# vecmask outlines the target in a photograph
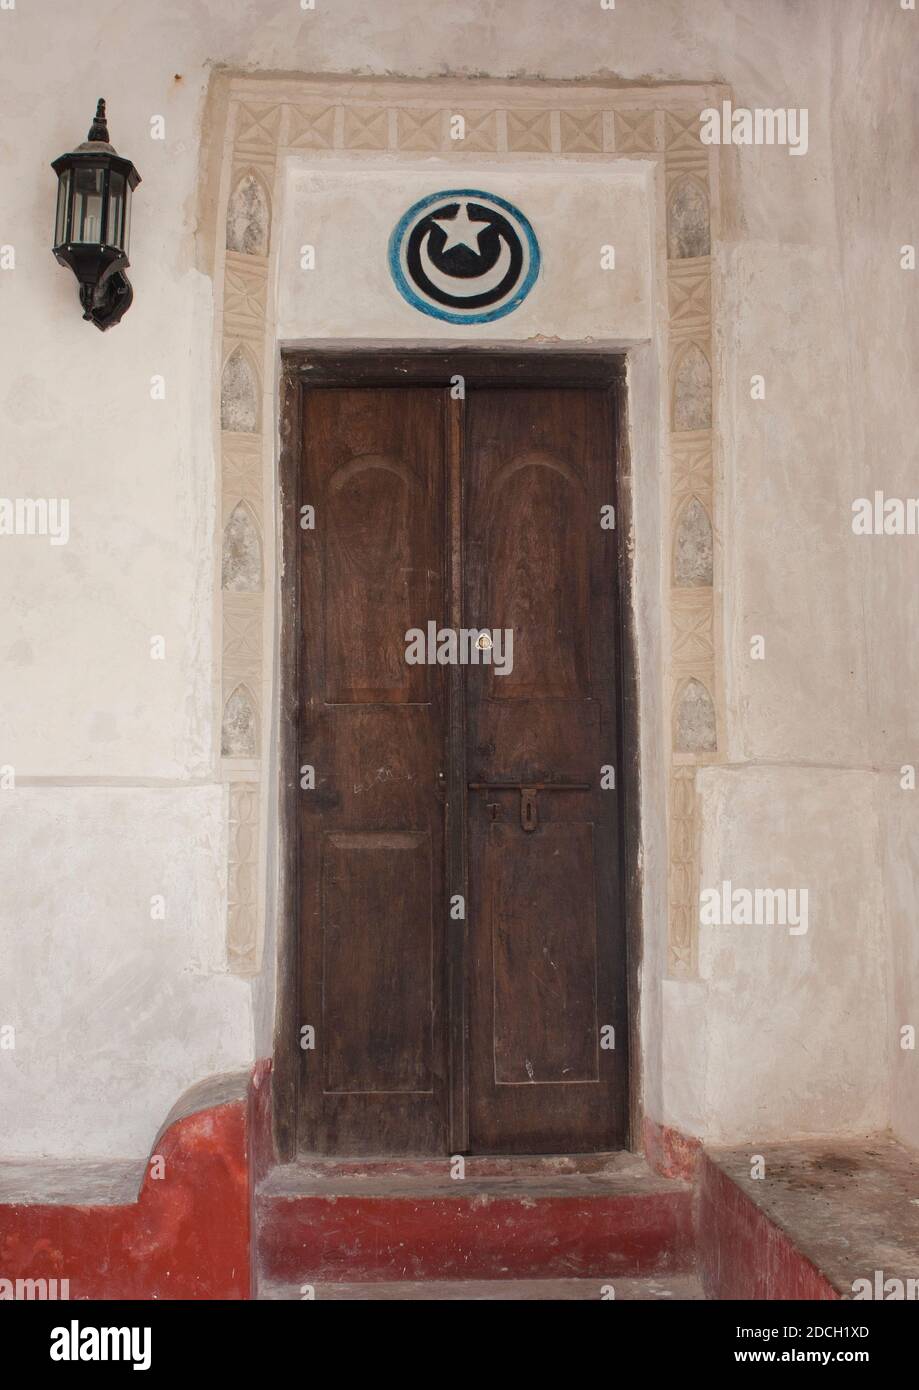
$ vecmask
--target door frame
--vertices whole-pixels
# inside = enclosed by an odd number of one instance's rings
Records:
[[[277,713],[279,738],[277,986],[272,1073],[272,1133],[277,1161],[291,1162],[297,1154],[299,1050],[299,906],[300,898],[299,829],[299,535],[303,392],[311,386],[353,387],[434,386],[446,389],[456,374],[473,386],[606,388],[614,413],[618,612],[617,644],[622,717],[616,771],[622,824],[620,877],[626,942],[628,1149],[636,1150],[640,1142],[642,1121],[639,980],[642,946],[642,913],[639,690],[633,597],[631,500],[626,355],[572,350],[438,349],[282,348],[280,382],[279,523],[281,562],[278,570],[280,631]],[[445,565],[456,565],[459,527],[456,498],[447,497],[449,545]],[[448,989],[454,1004],[463,989],[457,961],[448,958]],[[458,842],[458,835],[448,837],[446,869],[453,892]],[[450,700],[462,700],[459,667],[450,669]],[[450,1107],[460,1090],[455,1071],[462,1059],[451,1055]],[[457,791],[465,802],[465,780],[457,769]],[[463,1130],[463,1118],[451,1114],[451,1130]]]

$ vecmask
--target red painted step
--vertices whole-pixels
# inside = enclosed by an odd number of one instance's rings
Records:
[[[691,1191],[687,1184],[657,1177],[642,1159],[630,1154],[606,1154],[582,1158],[467,1159],[464,1179],[451,1179],[450,1160],[315,1160],[274,1169],[264,1181],[255,1199],[260,1276],[272,1281],[346,1283],[374,1281],[594,1278],[637,1277],[690,1270],[693,1258]]]

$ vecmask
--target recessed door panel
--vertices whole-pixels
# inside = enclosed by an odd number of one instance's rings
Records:
[[[595,883],[592,826],[584,823],[545,822],[541,832],[523,834],[515,824],[490,824],[481,874],[490,889],[482,902],[487,919],[482,925],[492,942],[494,1072],[496,1085],[594,1082],[598,1080],[597,944]]]
[[[395,703],[428,699],[427,668],[406,665],[403,633],[418,620],[418,612],[426,613],[434,594],[428,576],[418,571],[412,560],[419,548],[430,553],[436,546],[435,522],[420,461],[376,452],[354,456],[342,448],[339,461],[327,477],[322,533],[326,600],[324,611],[326,701],[332,703]]]
[[[473,504],[482,526],[475,543],[483,558],[483,625],[514,631],[514,666],[506,675],[489,671],[484,691],[490,699],[571,698],[578,695],[588,683],[589,643],[583,640],[588,603],[588,556],[584,543],[587,526],[585,484],[565,458],[541,452],[524,452],[500,465],[493,447],[489,466],[481,469],[481,494]]]
[[[423,1092],[432,1090],[434,1003],[430,838],[425,833],[363,832],[326,835],[322,846],[322,907],[323,951],[321,1031],[324,1039],[325,1083],[328,1092]]]

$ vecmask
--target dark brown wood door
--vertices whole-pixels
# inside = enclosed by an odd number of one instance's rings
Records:
[[[300,759],[316,778],[299,799],[299,1010],[308,1045],[300,1050],[298,1145],[312,1153],[576,1152],[619,1147],[626,1141],[626,971],[616,790],[603,788],[604,770],[618,764],[618,694],[615,532],[600,528],[601,507],[615,503],[614,437],[610,393],[602,389],[469,388],[463,402],[436,386],[311,387],[303,390],[300,500],[316,506],[315,530],[304,532],[300,566]],[[495,665],[407,664],[406,632],[429,624],[512,632],[512,664],[503,675]]]
[[[386,390],[322,389],[303,393],[304,471],[302,495],[316,509],[316,524],[301,549],[301,763],[315,769],[316,788],[301,795],[301,1017],[314,1031],[314,1048],[301,1049],[301,1145],[310,1151],[336,1153],[441,1153],[447,1145],[444,1009],[444,811],[441,773],[445,764],[444,667],[406,664],[404,632],[443,610],[444,394],[433,389]]]
[[[600,527],[601,507],[614,504],[614,445],[609,399],[602,391],[496,389],[470,393],[465,432],[465,610],[471,626],[513,631],[513,667],[507,674],[485,665],[466,669],[470,913],[468,937],[470,1100],[470,1146],[480,1152],[572,1152],[622,1146],[626,1135],[624,951],[615,789],[603,789],[603,769],[617,766],[615,532]]]

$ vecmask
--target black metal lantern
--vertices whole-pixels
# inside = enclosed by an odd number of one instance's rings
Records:
[[[79,282],[83,316],[103,331],[119,322],[133,300],[133,290],[127,277],[131,195],[141,179],[131,161],[118,155],[109,141],[104,100],[100,99],[87,139],[73,151],[57,158],[52,164],[59,181],[53,253],[60,263],[71,267]]]

